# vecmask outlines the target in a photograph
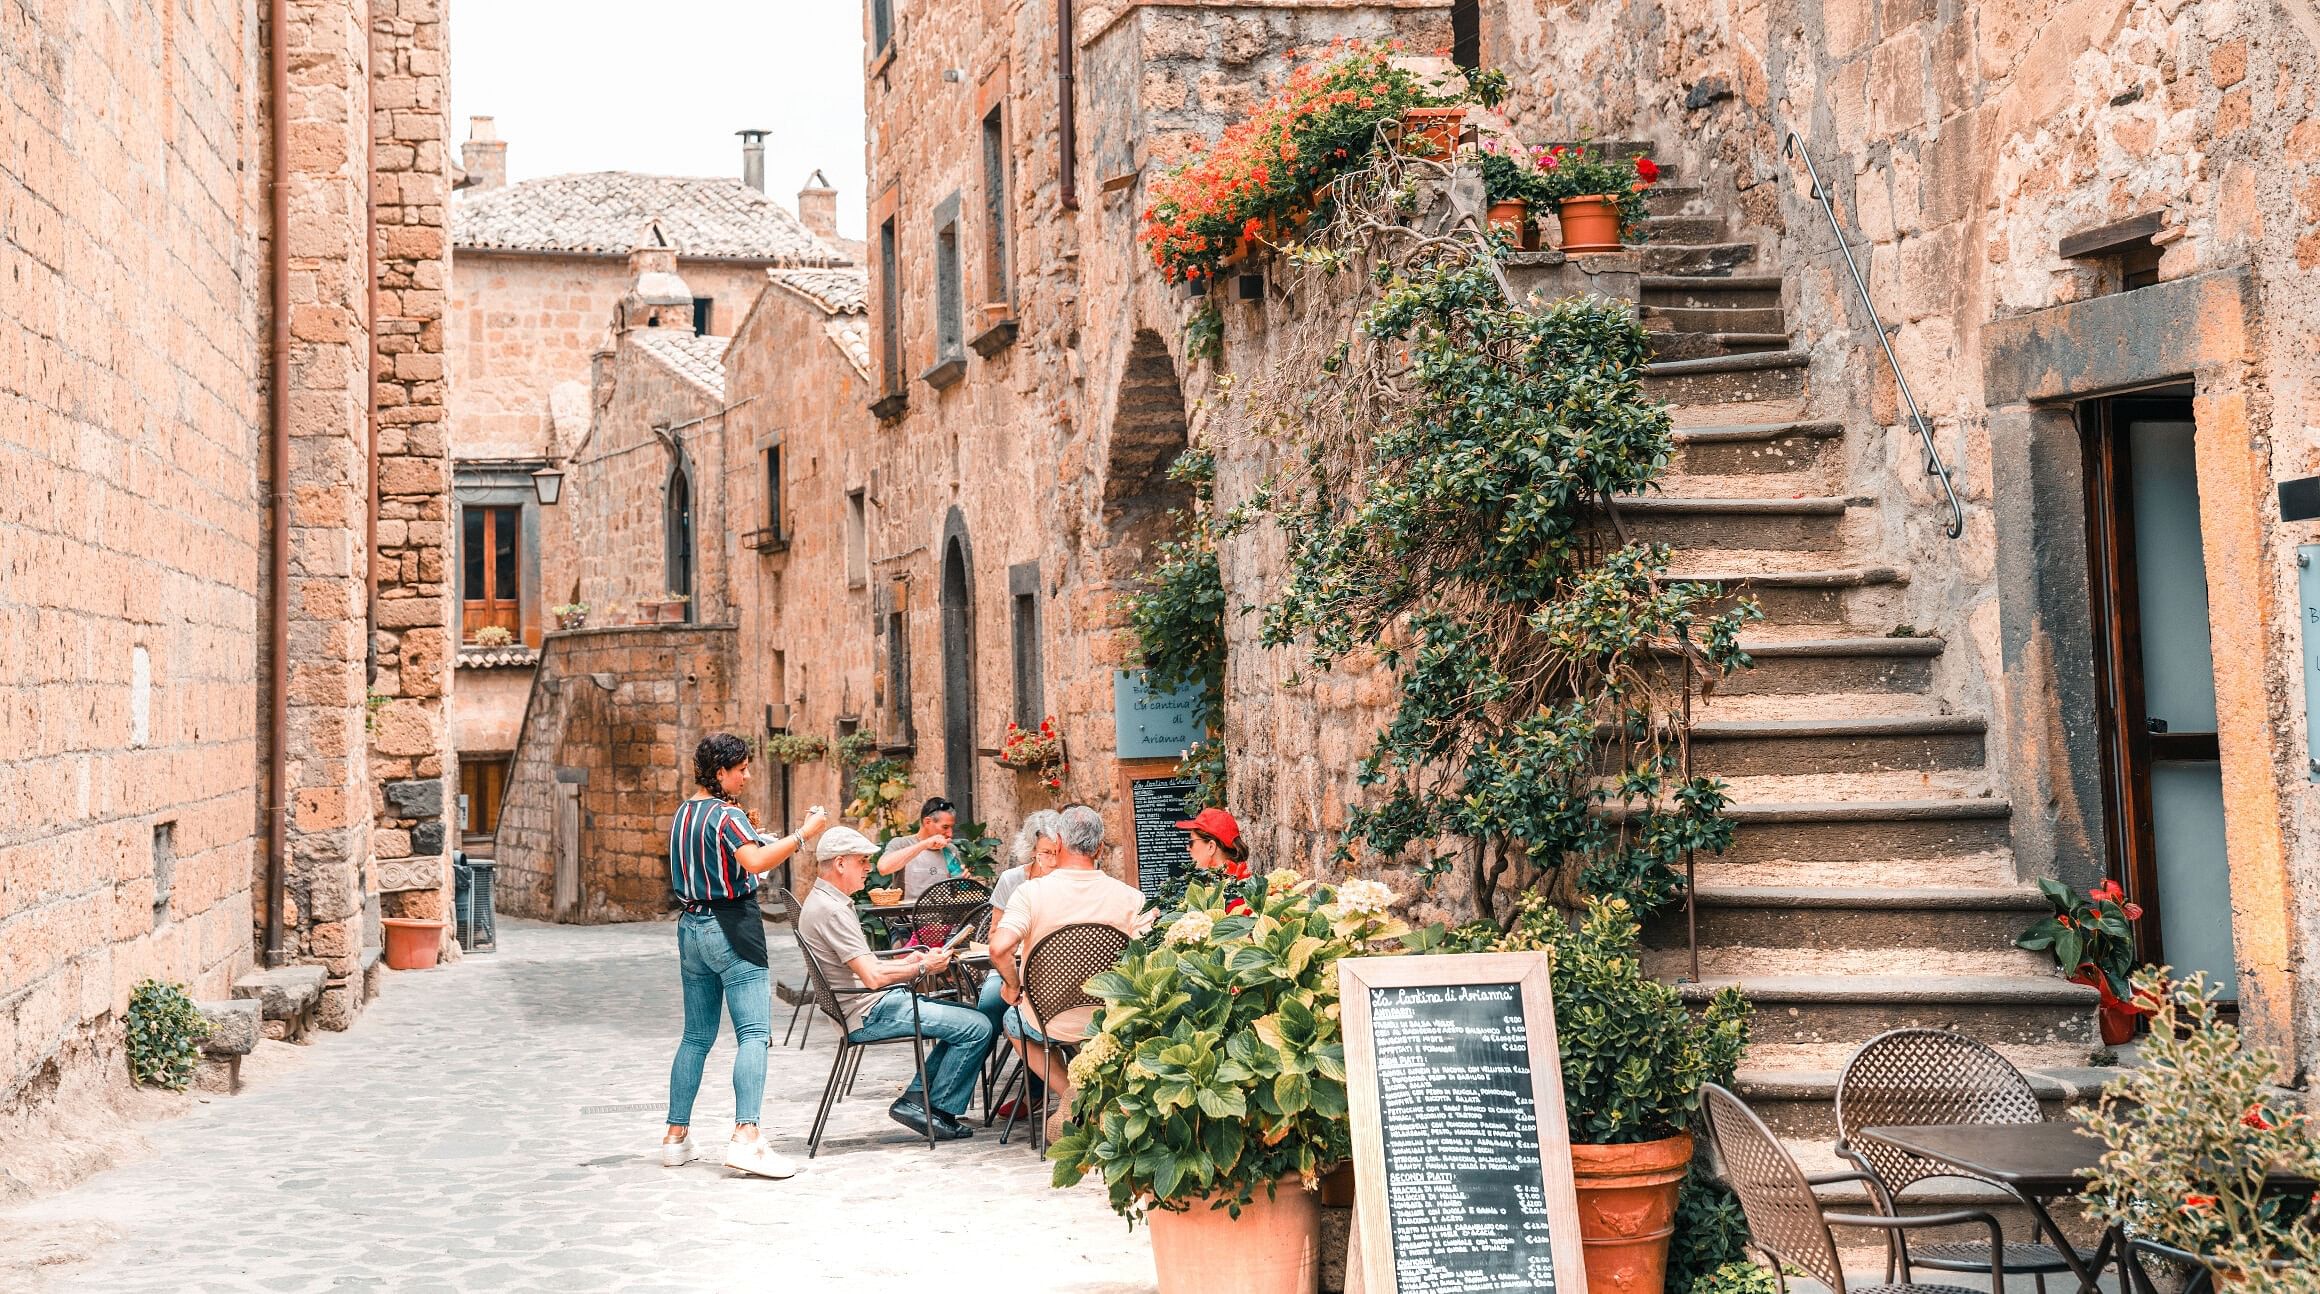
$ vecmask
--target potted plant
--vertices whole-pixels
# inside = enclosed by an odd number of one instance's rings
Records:
[[[1400,151],[1415,156],[1446,159],[1453,153],[1461,131],[1466,110],[1463,105],[1422,105],[1405,108],[1401,115]]]
[[[509,646],[515,640],[512,632],[503,626],[489,625],[476,629],[470,640],[473,645],[484,648],[497,648]]]
[[[829,740],[817,735],[786,732],[774,732],[761,740],[765,757],[778,762],[792,765],[819,762],[828,756]]]
[[[689,595],[672,591],[665,595],[656,605],[655,621],[659,623],[682,623],[685,619],[687,606],[690,600]]]
[[[1588,1287],[1593,1294],[1655,1294],[1664,1287],[1679,1198],[1693,1157],[1692,1125],[1706,1081],[1729,1085],[1747,1042],[1750,1007],[1736,988],[1721,989],[1697,1017],[1687,1010],[1678,991],[1644,971],[1637,922],[1625,900],[1592,900],[1575,923],[1534,893],[1524,895],[1512,927],[1488,946],[1496,951],[1548,951],[1552,957],[1551,979]]]
[[[998,326],[1012,317],[1012,307],[1007,301],[991,301],[983,304],[982,308],[986,329]]]
[[[1392,914],[1393,892],[1380,882],[1316,883],[1286,869],[1226,885],[1191,885],[1167,928],[1131,947],[1116,967],[1091,979],[1088,989],[1103,1002],[1071,1067],[1073,1125],[1050,1148],[1055,1185],[1067,1188],[1093,1172],[1104,1178],[1114,1210],[1131,1222],[1149,1222],[1161,1294],[1311,1294],[1318,1276],[1318,1178],[1351,1154],[1336,965],[1341,957],[1395,952],[1408,929]]]
[[[2108,1146],[2084,1196],[2089,1218],[2121,1226],[2137,1241],[2162,1246],[2214,1273],[2216,1288],[2265,1288],[2271,1276],[2293,1266],[2306,1274],[2320,1268],[2320,1203],[2299,1207],[2266,1187],[2267,1176],[2320,1178],[2320,1123],[2293,1108],[2276,1057],[2244,1043],[2237,1028],[2218,1022],[2216,1003],[2201,976],[2171,983],[2164,971],[2145,968],[2133,977],[2130,996],[2153,1017],[2138,1063],[2105,1088],[2096,1109],[2084,1116],[2087,1128]]]
[[[560,630],[573,630],[585,627],[590,609],[589,604],[576,602],[556,606],[552,608]]]
[[[2145,1013],[2129,990],[2135,964],[2131,923],[2142,916],[2142,908],[2125,900],[2124,892],[2115,880],[2106,880],[2084,897],[2050,877],[2036,883],[2053,911],[2016,939],[2017,947],[2051,952],[2068,980],[2098,989],[2097,1019],[2103,1044],[2118,1047],[2134,1038],[2138,1016]]]
[[[1487,224],[1505,232],[1514,246],[1528,248],[1536,245],[1530,214],[1532,207],[1545,205],[1541,175],[1528,151],[1504,148],[1496,139],[1487,140],[1468,154],[1481,170],[1488,205]]]
[[[1533,163],[1540,176],[1540,197],[1558,204],[1562,230],[1562,250],[1572,253],[1616,251],[1629,236],[1640,231],[1646,213],[1644,191],[1659,178],[1659,167],[1646,156],[1622,160],[1606,157],[1585,142],[1577,145],[1555,145],[1534,153]]]
[[[1037,729],[1025,729],[1010,720],[995,761],[1003,767],[1037,774],[1042,785],[1050,792],[1061,794],[1068,769],[1061,736],[1055,729],[1052,715],[1042,719]]]
[[[979,822],[957,824],[951,845],[961,864],[961,875],[976,880],[987,889],[994,887],[1000,870],[1000,852],[1004,843],[1000,838],[990,835],[986,824]]]
[[[907,827],[907,797],[912,785],[908,762],[896,757],[867,758],[850,766],[850,800],[843,815],[849,818],[870,821],[886,839],[899,834]]]

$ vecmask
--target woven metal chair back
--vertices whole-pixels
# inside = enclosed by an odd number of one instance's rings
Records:
[[[832,990],[830,983],[813,951],[799,931],[793,926],[795,937],[806,971],[806,988],[817,1008],[845,1031],[847,1024],[841,1000]]]
[[[911,934],[920,945],[938,944],[948,939],[958,925],[972,919],[979,909],[987,907],[990,895],[987,888],[971,878],[953,878],[936,883],[923,893],[906,920]]]
[[[1950,1124],[2007,1125],[2037,1123],[2044,1117],[2030,1082],[2005,1057],[1981,1042],[1947,1030],[1904,1027],[1869,1039],[1852,1057],[1839,1079],[1835,1112],[1841,1137],[1852,1151],[1866,1160],[1888,1191],[1896,1193],[1925,1178],[1962,1175],[1959,1170],[1858,1135],[1869,1127]]]
[[[1116,966],[1129,941],[1128,934],[1116,927],[1097,923],[1079,923],[1060,927],[1043,936],[1024,959],[1023,993],[1033,1015],[1041,1022],[1049,1022],[1078,1007],[1101,1005],[1084,987],[1089,979]]]
[[[1767,1126],[1739,1097],[1717,1084],[1702,1086],[1710,1130],[1724,1178],[1739,1198],[1755,1245],[1777,1260],[1787,1262],[1825,1284],[1835,1294],[1846,1294],[1842,1268],[1819,1201],[1791,1156]]]
[[[798,925],[802,912],[802,905],[787,885],[777,884],[771,887],[775,894],[778,908],[784,919],[794,930]]]

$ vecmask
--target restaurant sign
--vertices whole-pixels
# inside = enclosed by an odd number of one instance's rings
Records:
[[[1149,759],[1178,759],[1204,736],[1201,719],[1205,689],[1195,686],[1165,693],[1152,691],[1146,684],[1144,671],[1116,670],[1115,676],[1116,757],[1122,760]]]

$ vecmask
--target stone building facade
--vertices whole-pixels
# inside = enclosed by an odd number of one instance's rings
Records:
[[[186,983],[197,998],[223,998],[261,960],[317,967],[322,1024],[345,1028],[372,989],[381,891],[423,911],[449,877],[411,841],[427,816],[392,788],[442,776],[441,709],[449,678],[442,573],[442,342],[445,42],[439,0],[293,0],[285,5],[151,10],[36,3],[0,17],[0,77],[13,143],[0,163],[0,250],[12,288],[0,309],[0,620],[1,762],[0,952],[0,1142],[12,1142],[62,1092],[121,1083],[120,1022],[132,985],[149,976]],[[269,194],[278,187],[288,233],[273,228]]]
[[[762,291],[768,267],[843,265],[850,254],[835,230],[835,193],[815,177],[799,192],[797,215],[764,195],[758,132],[744,132],[743,165],[732,178],[690,178],[603,171],[507,183],[508,148],[489,118],[478,117],[463,148],[467,181],[454,201],[450,364],[460,396],[451,428],[464,538],[477,557],[464,567],[461,597],[457,747],[469,756],[459,789],[465,848],[487,855],[542,635],[555,626],[555,606],[591,602],[594,624],[629,618],[637,598],[668,591],[655,575],[609,604],[580,569],[579,507],[541,504],[529,477],[539,469],[568,470],[592,430],[591,371],[631,279],[628,259],[641,231],[656,227],[688,292],[686,329],[707,336],[729,336]],[[487,624],[510,630],[511,643],[496,647],[474,641]]]

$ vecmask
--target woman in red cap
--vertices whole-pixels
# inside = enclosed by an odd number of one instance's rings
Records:
[[[1212,806],[1203,809],[1191,819],[1177,822],[1175,826],[1189,834],[1188,847],[1193,864],[1204,873],[1222,873],[1234,881],[1247,879],[1251,873],[1247,860],[1249,851],[1236,818],[1221,808]]]

